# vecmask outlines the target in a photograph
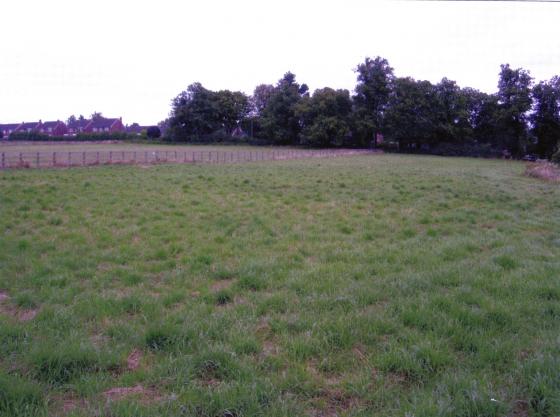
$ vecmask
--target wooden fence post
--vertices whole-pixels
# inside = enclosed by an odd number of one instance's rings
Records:
[[[52,160],[53,164],[53,167],[55,167],[57,162],[56,159],[56,152],[53,152],[53,162]]]
[[[86,152],[84,151],[82,155],[82,165],[85,166],[86,164]]]
[[[6,168],[5,167],[5,154],[6,153],[2,152],[2,157],[1,159],[2,169]]]
[[[70,166],[71,166],[71,152],[68,152],[68,161],[67,165]]]
[[[109,154],[109,163],[112,163],[112,151],[110,151]]]

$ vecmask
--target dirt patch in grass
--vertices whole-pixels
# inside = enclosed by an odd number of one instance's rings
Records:
[[[525,175],[530,177],[537,178],[547,181],[554,182],[560,182],[560,168],[558,165],[548,162],[539,162],[526,165]]]
[[[367,358],[366,352],[366,348],[363,345],[359,344],[352,348],[352,352],[356,358],[360,361],[365,361]]]
[[[34,319],[38,313],[38,309],[32,309],[28,310],[23,310],[19,312],[18,316],[18,320],[21,321],[29,321]]]
[[[268,324],[268,319],[264,318],[262,318],[259,322],[255,330],[256,335],[262,339],[260,340],[267,338],[271,335],[272,331],[272,330],[269,323]]]
[[[262,355],[264,357],[275,356],[279,354],[280,350],[279,346],[274,342],[269,340],[267,340],[263,342]]]
[[[213,283],[210,289],[214,292],[222,291],[223,290],[228,289],[234,284],[235,280],[233,279],[224,279],[226,280],[221,280]]]
[[[88,404],[87,400],[77,397],[72,393],[54,399],[54,403],[57,411],[54,415],[67,415],[75,411],[82,409],[87,408]]]
[[[98,349],[105,345],[109,342],[110,338],[103,334],[97,333],[90,336],[89,339],[93,346]]]
[[[344,414],[344,415],[349,411],[358,408],[360,405],[359,399],[339,389],[329,389],[322,390],[320,397],[318,397],[313,400],[317,405],[311,409],[308,414],[311,417],[335,417]]]
[[[142,356],[143,356],[141,351],[137,349],[134,349],[129,355],[127,358],[127,369],[131,371],[135,370],[139,367]]]
[[[327,387],[327,389],[332,389],[335,387],[340,385],[343,380],[343,376],[339,374],[329,373],[325,373],[318,370],[318,366],[316,360],[312,360],[307,363],[306,369],[309,374],[322,385]]]
[[[23,322],[29,321],[34,319],[40,310],[36,308],[29,309],[25,309],[19,308],[10,303],[10,297],[6,291],[0,291],[0,314],[3,314],[9,316],[18,321]]]
[[[115,387],[108,390],[103,393],[103,395],[108,402],[119,401],[132,396],[139,399],[140,402],[147,404],[159,401],[163,399],[163,396],[154,388],[148,387],[146,388],[141,385],[137,385],[133,387]]]
[[[529,416],[529,404],[527,401],[521,400],[516,400],[513,408],[511,416],[514,417],[525,417]]]

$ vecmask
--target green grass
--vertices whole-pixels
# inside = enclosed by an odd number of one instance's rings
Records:
[[[0,416],[64,415],[79,416],[404,416],[559,416],[560,407],[560,187],[523,176],[524,164],[514,162],[387,155],[235,165],[126,167],[122,166],[52,170],[6,171],[0,173],[0,291],[10,296],[0,308]],[[111,388],[140,386],[152,393],[108,402],[103,393]],[[139,368],[129,369],[126,358],[134,351],[142,352]],[[26,321],[20,313],[38,311]]]

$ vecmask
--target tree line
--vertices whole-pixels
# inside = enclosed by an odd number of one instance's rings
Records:
[[[306,83],[299,83],[293,73],[287,72],[275,85],[265,84],[257,85],[251,97],[239,91],[212,91],[195,82],[172,100],[170,117],[161,123],[166,139],[174,141],[203,142],[251,140],[276,145],[299,145],[311,147],[348,147],[365,148],[376,146],[407,152],[484,156],[506,156],[520,157],[529,153],[550,159],[558,150],[560,135],[560,77],[535,83],[529,72],[521,67],[516,69],[507,64],[500,66],[497,92],[490,94],[471,88],[461,88],[455,81],[445,78],[436,84],[407,77],[396,77],[386,58],[368,58],[356,67],[357,83],[353,94],[344,89],[321,88],[311,94]]]

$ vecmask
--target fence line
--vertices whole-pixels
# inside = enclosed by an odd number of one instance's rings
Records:
[[[268,151],[264,150],[222,151],[216,150],[182,151],[68,151],[32,152],[17,152],[9,151],[0,153],[0,169],[21,168],[41,168],[91,166],[121,164],[136,164],[145,165],[162,163],[189,164],[227,164],[266,161],[276,161],[313,158],[330,158],[344,156],[372,154],[377,151],[364,149],[331,149],[327,150],[276,150]]]

